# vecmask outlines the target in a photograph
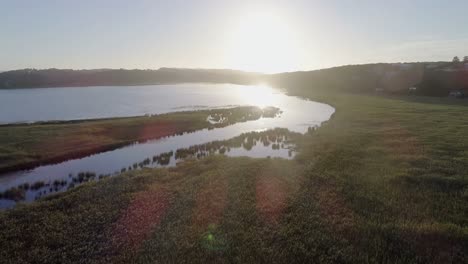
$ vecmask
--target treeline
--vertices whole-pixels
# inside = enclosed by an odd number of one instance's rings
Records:
[[[353,92],[367,92],[384,91],[392,93],[396,93],[409,90],[408,88],[421,82],[424,71],[424,64],[420,63],[390,64],[381,64],[352,65],[337,67],[315,71],[284,73],[271,76],[271,83],[278,86],[287,86],[292,89],[311,89]]]
[[[72,70],[50,69],[42,70],[30,69],[18,70],[0,73],[0,89],[14,88],[57,87],[119,85],[139,85],[193,82],[247,84],[256,84],[264,82],[276,87],[287,87],[291,92],[309,89],[343,92],[405,94],[410,93],[433,96],[447,96],[452,90],[468,90],[468,62],[455,60],[451,62],[408,63],[386,63],[343,66],[319,70],[273,74],[269,75],[232,70],[163,68],[156,70],[136,70],[114,69],[82,70]]]
[[[466,95],[464,96],[468,95],[468,68],[462,67],[464,68],[450,67],[451,68],[439,69],[426,69],[423,79],[418,87],[417,93],[422,95],[435,96],[447,96],[450,92],[457,91],[461,91]]]
[[[17,70],[0,73],[0,89],[17,88],[62,87],[85,86],[124,85],[135,85],[164,84],[190,82],[234,83],[235,84],[248,84],[253,83],[258,79],[261,74],[230,70],[190,69],[162,68],[158,70],[137,70],[115,69],[79,70],[55,69],[46,69],[44,70],[30,69]]]
[[[462,62],[433,62],[429,63],[412,63],[378,64],[352,65],[314,71],[283,73],[269,76],[269,83],[275,86],[286,87],[294,93],[309,89],[343,92],[378,93],[395,94],[407,94],[411,93],[415,94],[433,96],[447,96],[450,92],[459,90],[468,91],[468,63]]]

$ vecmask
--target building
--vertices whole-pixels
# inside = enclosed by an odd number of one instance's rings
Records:
[[[417,87],[416,86],[412,86],[408,88],[409,95],[410,94],[415,94],[417,91]]]
[[[449,97],[458,98],[465,98],[466,94],[467,94],[465,90],[453,90],[449,92]]]
[[[375,92],[378,93],[383,93],[385,90],[382,88],[375,88]]]

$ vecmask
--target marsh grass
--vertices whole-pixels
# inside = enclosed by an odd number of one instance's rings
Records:
[[[468,256],[468,142],[467,107],[462,105],[426,103],[371,96],[322,93],[313,93],[307,90],[292,90],[291,93],[332,104],[337,110],[332,119],[317,130],[312,130],[295,143],[299,151],[294,160],[233,158],[217,155],[198,160],[187,160],[174,168],[131,170],[121,176],[84,184],[64,194],[54,195],[31,205],[25,205],[0,214],[0,258],[11,262],[68,263],[83,261],[117,263],[377,263],[466,263]],[[154,221],[142,221],[143,236],[138,230],[127,230],[128,236],[143,237],[135,247],[112,243],[120,219],[133,219],[124,213],[136,205],[153,206],[144,197],[159,197],[155,193],[164,192],[167,204]],[[144,216],[145,210],[137,210],[143,219],[152,219]]]
[[[0,125],[0,171],[24,169],[49,163],[54,163],[74,158],[79,158],[92,154],[113,149],[134,143],[174,135],[180,135],[206,128],[224,127],[239,122],[244,122],[265,117],[273,118],[281,112],[278,108],[271,107],[261,108],[250,106],[244,106],[227,109],[205,110],[169,113],[151,116],[124,118],[47,122],[43,122],[31,124],[9,125]],[[225,117],[225,122],[217,124],[210,124],[207,120],[208,115],[221,115]]]

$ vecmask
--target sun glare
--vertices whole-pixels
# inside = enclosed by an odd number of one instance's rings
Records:
[[[264,12],[252,12],[241,17],[235,27],[231,31],[231,36],[228,53],[229,61],[233,67],[244,70],[270,73],[282,71],[288,71],[297,68],[299,63],[297,55],[300,49],[297,38],[291,25],[289,25],[286,19],[273,12],[262,11]]]
[[[252,105],[257,106],[262,108],[264,107],[273,106],[277,105],[276,98],[274,94],[274,90],[269,86],[262,84],[252,86],[244,86],[239,92],[239,96],[244,99],[246,105]]]

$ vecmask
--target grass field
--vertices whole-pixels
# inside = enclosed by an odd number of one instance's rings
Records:
[[[206,128],[212,128],[226,126],[233,123],[256,119],[263,116],[273,117],[279,109],[272,108],[262,109],[255,107],[237,107],[230,109],[222,109],[171,113],[147,117],[119,118],[75,121],[53,122],[17,125],[0,125],[0,171],[32,167],[42,163],[58,162],[72,158],[77,158],[103,151],[113,149],[139,141],[144,141],[182,133],[194,131]],[[209,115],[228,118],[222,123],[212,124],[206,121]]]
[[[292,160],[209,157],[200,161],[187,161],[175,168],[134,171],[96,183],[89,183],[62,194],[0,213],[0,260],[13,263],[29,262],[42,263],[102,262],[113,263],[253,263],[467,263],[468,259],[468,112],[467,106],[417,98],[411,100],[360,95],[314,93],[302,90],[290,90],[293,94],[332,104],[337,110],[332,119],[315,132],[304,136],[299,145],[300,153]]]

